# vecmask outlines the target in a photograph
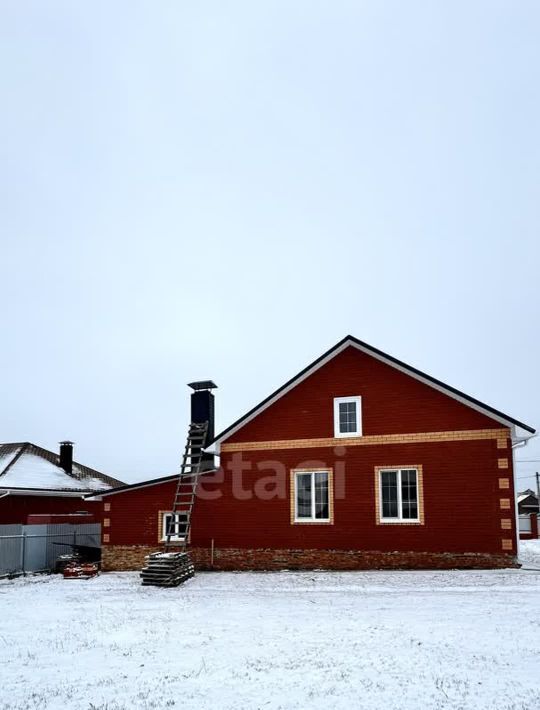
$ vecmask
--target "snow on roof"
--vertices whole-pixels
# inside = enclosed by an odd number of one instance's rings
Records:
[[[33,454],[26,454],[18,459],[7,471],[1,478],[1,485],[7,487],[11,486],[27,488],[48,489],[77,488],[79,487],[71,476],[65,473],[61,468],[46,460]]]
[[[533,491],[529,489],[518,494],[517,499],[518,504],[519,503],[520,503],[526,499],[530,497],[531,497],[536,500],[537,498],[537,494]]]
[[[30,443],[0,445],[0,488],[16,488],[40,490],[59,490],[88,492],[108,490],[123,483],[117,480],[88,467],[73,462],[71,474],[67,473],[59,464],[59,455]]]

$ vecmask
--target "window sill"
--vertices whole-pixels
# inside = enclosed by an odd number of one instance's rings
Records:
[[[345,432],[347,433],[334,432],[334,438],[358,438],[362,437],[362,432]]]
[[[302,519],[295,519],[291,524],[298,525],[330,525],[334,522],[330,519],[311,520],[307,519],[306,520]]]
[[[405,520],[393,519],[379,519],[379,524],[384,525],[423,525],[422,521],[418,519],[409,519]]]

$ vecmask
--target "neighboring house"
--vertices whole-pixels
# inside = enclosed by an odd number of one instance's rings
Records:
[[[518,510],[518,514],[523,515],[533,513],[539,513],[540,511],[538,496],[534,491],[528,489],[518,494],[517,498]]]
[[[517,504],[519,516],[519,521],[520,539],[537,539],[539,536],[539,503],[537,494],[533,491],[529,489],[517,494]]]
[[[59,454],[52,452],[28,442],[0,444],[0,524],[27,523],[29,517],[36,523],[36,516],[62,516],[85,512],[99,514],[102,507],[84,499],[91,492],[105,491],[122,484],[121,481],[73,461],[73,442],[61,442]]]
[[[191,553],[199,568],[232,569],[322,568],[326,569],[496,567],[514,566],[517,548],[512,445],[533,435],[533,428],[354,338],[349,335],[213,439],[208,449],[220,457],[220,469],[202,474],[191,527]],[[162,544],[167,524],[178,539],[183,537],[183,520],[173,520],[170,511],[176,484],[174,475],[105,492],[101,497],[104,508],[103,560],[105,569],[132,569],[142,566],[146,554]],[[207,391],[208,414],[213,431],[213,395]]]

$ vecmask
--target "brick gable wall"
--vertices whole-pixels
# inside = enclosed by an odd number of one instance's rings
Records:
[[[350,346],[303,381],[231,436],[227,442],[333,437],[333,397],[362,395],[363,434],[374,435],[474,429],[500,428],[501,424],[404,373]]]

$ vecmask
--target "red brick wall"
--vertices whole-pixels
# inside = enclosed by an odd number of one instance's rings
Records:
[[[28,516],[34,514],[67,514],[82,511],[86,511],[99,516],[102,507],[100,503],[88,501],[82,498],[47,496],[30,496],[11,495],[0,498],[0,524],[26,524]]]
[[[110,519],[110,526],[103,525],[103,534],[108,534],[110,543],[114,545],[141,545],[158,546],[158,519],[159,511],[171,510],[177,483],[173,481],[127,491],[103,498],[103,510],[104,522]],[[110,505],[110,511],[105,510],[106,505]]]
[[[276,479],[263,462],[275,457],[284,467],[286,477],[282,486],[284,496],[262,500],[255,496],[239,500],[233,494],[233,476],[226,469],[231,454],[223,455],[225,470],[204,476],[202,487],[206,493],[197,499],[193,515],[192,544],[196,547],[208,547],[213,539],[217,548],[253,548],[364,550],[395,551],[501,553],[501,538],[514,538],[514,529],[501,531],[501,517],[514,519],[513,510],[501,511],[499,501],[502,496],[513,501],[514,489],[499,490],[499,477],[511,478],[511,469],[500,470],[497,463],[502,454],[509,455],[510,449],[498,450],[495,440],[438,443],[349,447],[345,455],[336,457],[332,449],[292,450],[277,452],[248,452],[253,469],[243,474],[243,486],[248,496],[266,481],[268,491],[276,490]],[[170,509],[174,495],[174,481],[158,485],[129,491],[104,498],[111,508],[104,516],[110,518],[110,526],[103,529],[112,545],[158,545],[158,512]],[[345,462],[345,499],[334,499],[334,525],[290,525],[289,472],[291,468],[304,467],[309,460],[320,461],[337,471],[340,462]],[[377,525],[375,510],[375,466],[422,465],[425,525]],[[204,500],[207,492],[218,492],[216,500]]]
[[[367,435],[496,428],[501,426],[497,421],[485,416],[386,364],[353,348],[349,347],[301,383],[229,438],[227,442],[333,437],[334,433],[333,397],[362,395],[363,434]]]
[[[502,471],[498,467],[498,460],[502,454],[509,456],[510,449],[499,450],[495,440],[350,447],[344,456],[335,457],[333,449],[325,449],[248,452],[243,457],[252,463],[252,470],[243,474],[246,488],[255,489],[271,472],[265,463],[274,458],[284,465],[288,477],[290,469],[311,467],[309,461],[319,461],[337,471],[337,462],[345,462],[345,499],[334,501],[334,525],[290,525],[290,486],[285,486],[286,498],[236,500],[232,494],[233,478],[226,470],[232,454],[223,454],[222,461],[225,469],[224,482],[218,485],[224,496],[215,501],[197,500],[192,537],[193,545],[207,546],[212,537],[218,547],[287,548],[321,548],[393,551],[474,552],[501,552],[501,537],[514,537],[514,530],[501,531],[499,500],[503,497],[514,500],[514,489],[499,490],[499,477],[511,478],[511,468]],[[422,465],[425,525],[377,525],[375,511],[375,466]],[[513,519],[513,505],[511,510],[504,511],[505,517]],[[211,491],[213,485],[205,481],[203,487]]]

